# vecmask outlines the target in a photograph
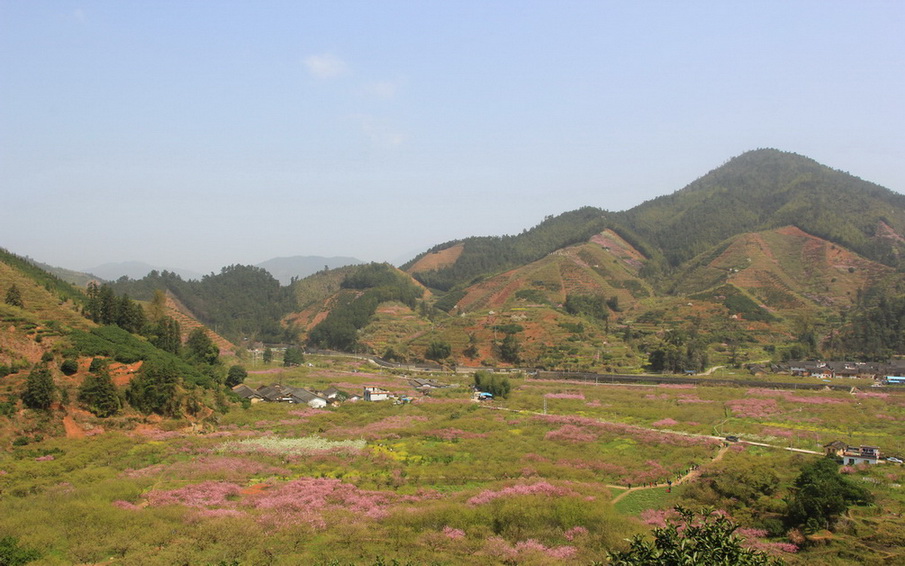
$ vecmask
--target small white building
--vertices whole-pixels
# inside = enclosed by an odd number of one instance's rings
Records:
[[[379,387],[375,386],[364,386],[363,396],[366,401],[381,401],[388,400],[390,395],[389,392],[384,390]]]

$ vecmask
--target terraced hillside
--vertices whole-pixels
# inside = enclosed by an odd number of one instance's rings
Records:
[[[852,305],[858,292],[893,272],[891,268],[859,256],[835,244],[808,234],[796,227],[790,226],[773,230],[740,235],[696,259],[677,277],[673,292],[685,294],[699,293],[718,286],[729,284],[748,293],[759,303],[774,312],[779,312],[807,308],[843,308]]]

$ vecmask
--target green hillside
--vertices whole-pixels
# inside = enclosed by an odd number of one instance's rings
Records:
[[[743,233],[787,226],[796,226],[809,234],[834,242],[870,259],[892,266],[898,266],[905,248],[899,236],[905,233],[905,196],[840,171],[834,170],[802,156],[770,149],[759,149],[736,157],[676,193],[651,200],[616,216],[618,224],[628,228],[662,251],[670,266],[677,266],[732,236]]]
[[[540,224],[515,236],[487,237],[475,237],[449,242],[433,247],[400,267],[406,271],[425,255],[457,245],[464,244],[463,252],[453,265],[436,270],[414,273],[416,279],[428,287],[446,291],[479,278],[534,261],[560,248],[586,241],[605,227],[606,212],[592,207],[586,207],[554,217],[548,217]]]

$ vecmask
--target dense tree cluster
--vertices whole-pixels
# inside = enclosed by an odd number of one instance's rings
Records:
[[[506,376],[489,372],[490,371],[481,370],[474,372],[474,386],[479,391],[491,393],[494,397],[503,398],[508,397],[511,387],[510,381]]]
[[[117,297],[112,286],[108,284],[99,285],[95,282],[90,282],[87,289],[87,299],[85,307],[85,313],[87,317],[98,324],[107,325],[116,325],[131,333],[143,333],[147,321],[144,311],[141,305],[131,300],[127,294]]]
[[[304,355],[302,349],[294,346],[288,347],[284,353],[283,365],[286,367],[292,367],[301,365],[304,361]]]
[[[332,303],[330,312],[326,318],[313,328],[309,334],[308,343],[314,347],[348,351],[356,351],[359,347],[357,331],[367,325],[380,303],[395,300],[414,308],[423,291],[409,280],[405,275],[386,264],[373,263],[361,266],[351,272],[342,283],[342,287],[346,290]]]
[[[821,529],[830,529],[834,521],[854,504],[866,504],[872,502],[872,496],[868,490],[851,482],[839,473],[839,465],[834,459],[826,457],[816,460],[804,467],[794,483],[793,493],[788,503],[787,519],[792,526],[802,527],[811,532]]]
[[[459,241],[448,242],[434,247],[401,267],[405,270],[426,254],[442,250],[461,243],[464,247],[462,253],[453,265],[437,270],[416,273],[414,277],[428,287],[448,291],[459,285],[473,282],[476,278],[539,259],[560,248],[586,241],[605,228],[608,213],[592,207],[585,207],[554,217],[550,216],[538,225],[515,236],[489,237],[474,237]]]
[[[171,363],[162,363],[150,361],[143,364],[141,369],[131,382],[126,392],[126,397],[131,406],[146,414],[155,413],[170,417],[176,417],[181,415],[182,407],[178,393],[181,382],[178,367]]]
[[[581,294],[573,293],[567,295],[563,306],[567,313],[574,315],[582,315],[594,319],[602,321],[607,321],[609,317],[609,309],[606,297],[601,294]]]
[[[706,367],[709,360],[706,342],[700,337],[696,335],[690,335],[680,330],[669,330],[660,345],[649,353],[649,370],[657,372],[679,373],[687,371],[702,372]]]
[[[886,360],[892,356],[905,354],[905,287],[901,282],[898,286],[892,285],[878,284],[858,294],[856,307],[850,318],[850,323],[843,334],[842,343],[845,352],[866,360]]]
[[[150,341],[158,348],[166,352],[176,355],[180,354],[182,347],[181,328],[178,321],[168,316],[161,316],[155,323],[151,324],[146,333]]]
[[[499,345],[499,355],[501,360],[507,363],[514,364],[518,364],[520,360],[521,345],[518,339],[514,333],[507,333]]]
[[[441,362],[449,358],[452,352],[450,344],[444,341],[438,340],[432,340],[426,349],[424,357],[427,359]]]
[[[294,336],[286,336],[292,329],[285,329],[278,324],[282,317],[297,306],[291,287],[280,287],[279,282],[266,270],[253,266],[233,265],[223,268],[219,274],[206,275],[199,280],[185,281],[176,274],[166,271],[161,272],[153,271],[140,280],[121,279],[114,283],[115,290],[146,300],[152,300],[156,291],[164,290],[168,291],[206,325],[212,328],[220,334],[232,339],[254,338],[265,342],[276,343],[294,339]]]
[[[186,341],[184,356],[190,362],[202,365],[215,365],[219,359],[219,349],[203,327],[197,327],[191,331]]]
[[[247,376],[247,370],[241,365],[236,364],[231,366],[228,371],[225,383],[226,386],[231,388],[243,383]]]

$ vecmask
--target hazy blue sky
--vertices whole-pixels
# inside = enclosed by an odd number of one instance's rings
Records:
[[[232,263],[254,264],[279,255],[336,255],[393,261],[454,238],[522,232],[548,216],[587,205],[620,211],[678,189],[737,154],[763,146],[792,151],[905,193],[905,2],[762,1],[398,1],[52,1],[0,0],[0,246],[51,264],[78,269],[113,261],[135,260],[210,273]]]

